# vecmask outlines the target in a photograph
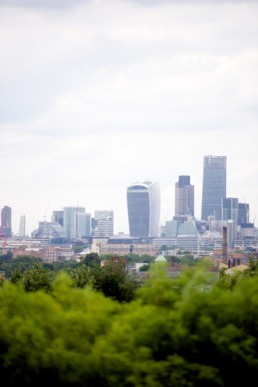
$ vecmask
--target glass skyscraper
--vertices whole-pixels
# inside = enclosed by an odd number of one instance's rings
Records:
[[[221,219],[224,220],[233,220],[236,226],[237,224],[238,218],[239,202],[238,198],[223,198],[222,201],[222,215]]]
[[[2,210],[1,211],[1,227],[0,234],[1,238],[11,238],[12,234],[12,225],[11,227],[12,213],[11,208],[8,206],[4,206]]]
[[[144,181],[140,181],[133,184],[127,188],[127,201],[128,213],[130,236],[133,237],[157,237],[158,235],[160,214],[160,188],[158,182]]]
[[[221,213],[222,199],[226,197],[226,156],[213,156],[209,155],[204,157],[203,176],[202,204],[201,219],[204,220],[208,220],[208,217],[211,216],[216,220],[221,220]]]
[[[85,208],[83,207],[64,207],[63,210],[64,212],[63,225],[66,237],[69,239],[77,238],[79,237],[78,230],[78,214],[81,213],[85,213]]]
[[[249,204],[245,203],[239,203],[238,208],[238,225],[249,223]]]
[[[175,216],[182,215],[187,215],[194,216],[194,186],[190,184],[190,176],[184,176],[179,176],[179,181],[175,183]]]

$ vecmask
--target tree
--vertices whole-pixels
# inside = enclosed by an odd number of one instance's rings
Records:
[[[120,302],[128,302],[134,299],[135,295],[135,290],[139,287],[138,283],[134,277],[133,278],[121,264],[115,264],[109,263],[101,268],[96,268],[93,273],[93,289],[100,291],[107,297],[111,297],[111,298]]]
[[[11,260],[13,255],[11,251],[9,249],[6,254],[4,254],[0,255],[0,262],[6,261],[10,261]]]
[[[52,277],[50,272],[44,269],[40,263],[38,262],[37,262],[25,272],[22,278],[22,284],[25,290],[30,292],[32,291],[43,290],[47,292],[51,289]]]
[[[249,264],[246,270],[243,271],[243,275],[246,276],[250,276],[250,277],[258,275],[258,260],[254,260],[252,256],[250,256],[249,259]]]
[[[82,263],[87,266],[90,267],[94,267],[92,266],[99,265],[100,263],[100,259],[98,254],[96,253],[88,253],[90,254],[86,254],[84,258],[82,259]]]
[[[10,278],[11,276],[13,271],[18,268],[23,272],[24,272],[36,262],[41,262],[43,261],[39,258],[25,255],[26,256],[20,256],[14,259],[8,260],[0,261],[0,270],[4,270],[6,274],[6,278]]]
[[[117,302],[90,288],[75,288],[70,277],[64,272],[58,274],[53,283],[51,292],[28,292],[6,280],[0,290],[0,364],[1,376],[7,387],[24,385],[32,386],[50,383],[55,386],[144,387],[229,387],[236,385],[256,386],[258,378],[258,276],[240,276],[231,291],[220,286],[220,281],[214,280],[209,292],[203,292],[202,287],[210,281],[210,277],[203,267],[186,267],[178,278],[171,280],[166,271],[161,266],[154,264],[151,269],[143,287],[137,289],[134,300],[128,303]]]
[[[92,276],[90,268],[84,265],[80,265],[79,267],[74,269],[70,274],[75,286],[81,288],[85,287],[86,285],[90,285],[92,282]]]
[[[187,254],[185,255],[184,255],[180,257],[180,261],[183,265],[187,265],[190,266],[196,265],[197,261],[194,257],[193,255]]]
[[[22,281],[23,277],[23,273],[21,269],[21,267],[17,267],[11,272],[11,276],[10,281],[14,284],[20,284]]]
[[[145,265],[140,266],[139,271],[140,271],[144,272],[149,270],[149,265],[147,264],[143,264]]]

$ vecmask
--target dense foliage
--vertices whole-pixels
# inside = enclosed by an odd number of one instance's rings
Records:
[[[177,387],[201,387],[243,385],[256,386],[258,377],[258,276],[251,274],[257,267],[242,275],[237,275],[233,284],[223,272],[219,279],[209,276],[205,270],[200,268],[189,268],[183,271],[180,277],[172,280],[167,277],[166,271],[156,265],[149,271],[148,278],[142,287],[137,289],[137,296],[132,302],[122,303],[93,290],[90,283],[85,287],[75,286],[71,276],[63,272],[56,274],[49,290],[26,291],[19,280],[16,285],[6,280],[0,290],[0,367],[2,380],[6,380],[5,386],[29,386],[49,384],[57,386],[104,386],[139,387],[143,386],[158,387],[166,386]],[[87,278],[88,267],[84,274]]]

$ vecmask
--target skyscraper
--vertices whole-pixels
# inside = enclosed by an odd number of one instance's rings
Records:
[[[54,223],[59,223],[63,228],[64,213],[65,212],[61,210],[57,210],[52,212],[51,222]]]
[[[113,217],[109,216],[107,217],[103,217],[98,219],[97,221],[97,225],[94,231],[94,236],[101,237],[110,237],[114,235],[114,233],[113,229],[114,229]]]
[[[194,186],[190,184],[190,176],[179,176],[179,181],[175,183],[175,216],[182,215],[187,215],[194,216]]]
[[[66,237],[69,239],[77,238],[79,237],[78,228],[78,214],[81,213],[85,213],[85,208],[83,207],[64,207],[63,209],[64,213],[64,217],[63,219],[64,223],[63,225]]]
[[[86,237],[90,237],[91,235],[91,214],[87,213],[79,213],[77,214],[78,224],[78,237],[81,238]]]
[[[237,235],[237,228],[238,214],[239,202],[238,198],[223,198],[222,201],[222,220],[227,221],[227,225],[228,231],[227,233],[228,237],[228,245],[231,249],[233,247],[234,241]]]
[[[247,203],[239,203],[238,208],[238,225],[249,223],[249,204]]]
[[[135,237],[157,237],[158,235],[160,214],[160,188],[158,182],[144,181],[139,181],[127,187],[127,203],[129,224],[130,236]]]
[[[94,218],[97,220],[103,218],[112,217],[113,220],[114,216],[114,211],[112,210],[95,210],[94,213]]]
[[[94,227],[93,234],[94,236],[103,237],[109,237],[113,236],[114,232],[114,211],[112,210],[95,210],[94,215]]]
[[[10,238],[12,236],[11,215],[11,208],[8,206],[4,206],[1,212],[1,237],[7,238],[6,237]]]
[[[226,156],[213,156],[209,155],[204,157],[203,176],[202,203],[201,220],[208,220],[208,217],[211,216],[216,220],[221,220],[221,211],[222,199],[226,197]]]
[[[20,218],[19,236],[20,238],[24,238],[26,235],[26,219],[25,215],[22,215]]]
[[[222,201],[222,213],[221,220],[231,220],[233,221],[235,225],[237,225],[238,217],[239,202],[238,198],[223,198]]]

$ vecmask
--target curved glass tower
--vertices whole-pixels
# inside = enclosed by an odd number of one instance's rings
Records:
[[[130,236],[133,237],[157,237],[158,235],[160,214],[160,188],[158,182],[144,181],[140,181],[133,184],[127,188],[127,201],[128,213]]]

